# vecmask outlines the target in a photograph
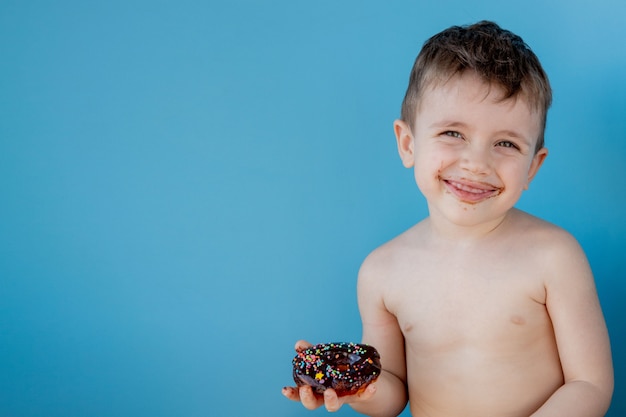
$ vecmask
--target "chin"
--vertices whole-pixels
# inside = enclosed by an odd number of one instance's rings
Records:
[[[493,207],[486,207],[486,201],[476,203],[466,203],[458,201],[453,205],[446,207],[439,207],[437,210],[447,221],[459,227],[465,227],[469,228],[488,224],[501,221],[506,215],[510,208],[501,208],[495,211]]]

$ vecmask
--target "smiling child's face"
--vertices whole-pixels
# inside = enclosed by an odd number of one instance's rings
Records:
[[[508,210],[513,207],[538,170],[547,154],[545,149],[534,151],[541,127],[539,114],[530,109],[523,97],[501,100],[501,89],[486,83],[474,73],[468,72],[432,86],[422,96],[412,131],[405,122],[396,121],[395,128],[400,155],[405,166],[414,168],[417,185],[427,200],[431,217],[440,215],[453,223],[467,226],[502,219]]]

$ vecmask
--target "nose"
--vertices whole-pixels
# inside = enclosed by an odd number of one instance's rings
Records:
[[[462,169],[475,175],[485,175],[489,173],[491,169],[491,159],[489,151],[476,146],[467,146],[462,155],[461,154],[460,165]]]

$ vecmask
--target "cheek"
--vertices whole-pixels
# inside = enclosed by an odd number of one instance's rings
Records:
[[[424,174],[430,177],[438,179],[448,166],[453,165],[458,158],[453,151],[446,151],[440,150],[436,152],[431,152],[415,163],[419,163]]]
[[[429,157],[421,158],[416,158],[414,169],[414,177],[418,187],[422,192],[422,193],[427,195],[429,190],[432,190],[438,188],[441,175],[447,165],[445,159],[438,155],[431,154]]]
[[[415,148],[415,179],[420,189],[425,192],[430,189],[438,188],[441,185],[439,179],[445,172],[456,164],[459,158],[459,150],[452,146],[422,145]]]
[[[528,180],[528,175],[530,167],[526,164],[520,163],[521,164],[508,165],[504,167],[500,170],[500,175],[506,178],[506,181],[511,185],[517,187],[523,187],[527,184]]]

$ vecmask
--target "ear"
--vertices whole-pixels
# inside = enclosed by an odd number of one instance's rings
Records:
[[[396,137],[398,150],[402,163],[407,168],[414,166],[414,144],[412,132],[408,125],[403,120],[394,120],[394,132]]]
[[[548,150],[545,148],[541,148],[534,156],[529,169],[527,182],[525,188],[528,189],[530,183],[533,179],[539,170],[548,154]]]

